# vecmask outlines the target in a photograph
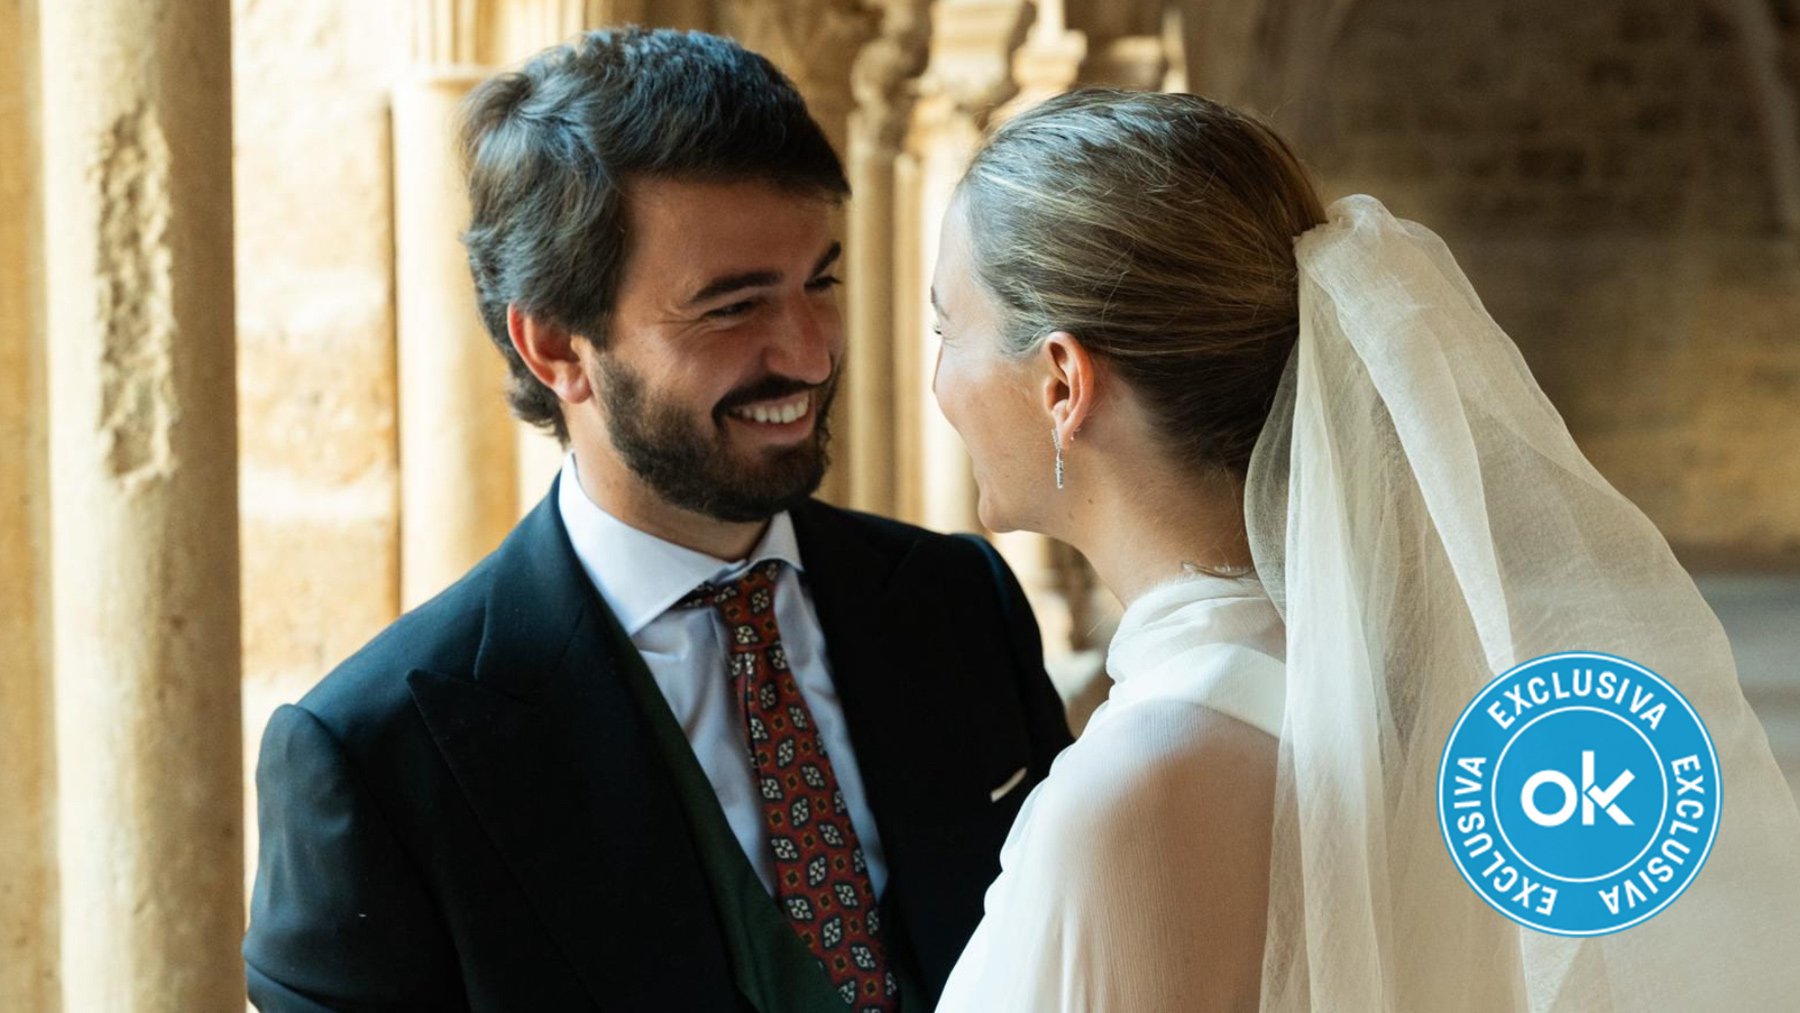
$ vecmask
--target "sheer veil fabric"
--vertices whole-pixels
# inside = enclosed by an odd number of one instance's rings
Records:
[[[1301,333],[1249,469],[1245,503],[1258,573],[1286,622],[1286,700],[1280,739],[1261,1006],[1265,1010],[1743,1010],[1792,1008],[1800,995],[1800,814],[1739,687],[1733,656],[1721,627],[1655,527],[1588,464],[1507,336],[1489,316],[1443,243],[1426,228],[1394,218],[1376,199],[1356,195],[1332,204],[1328,222],[1298,239]],[[1520,929],[1489,908],[1458,875],[1438,829],[1435,786],[1444,744],[1461,710],[1492,676],[1533,657],[1576,648],[1616,653],[1654,669],[1687,696],[1713,736],[1722,771],[1721,829],[1707,863],[1685,895],[1655,917],[1624,932],[1583,940]]]

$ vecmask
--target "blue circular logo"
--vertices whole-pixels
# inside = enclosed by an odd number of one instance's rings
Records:
[[[1718,761],[1709,734],[1688,701],[1657,673],[1627,659],[1598,652],[1564,652],[1527,661],[1491,681],[1466,708],[1449,737],[1440,767],[1438,797],[1440,822],[1446,844],[1462,876],[1488,904],[1521,925],[1563,936],[1597,936],[1634,926],[1666,908],[1693,882],[1709,852],[1719,827],[1720,793]]]

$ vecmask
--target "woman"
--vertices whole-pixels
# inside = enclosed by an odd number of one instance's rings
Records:
[[[1255,120],[1195,96],[1087,91],[1057,97],[1007,123],[977,155],[948,211],[933,289],[942,342],[933,390],[973,458],[986,527],[1037,530],[1075,545],[1127,607],[1107,659],[1112,694],[1020,810],[984,920],[947,984],[942,1011],[1717,1009],[1778,1008],[1799,994],[1800,816],[1740,691],[1724,634],[1651,524],[1593,470],[1436,237],[1363,197],[1324,208],[1288,146]],[[1622,654],[1667,676],[1711,729],[1732,803],[1704,873],[1678,902],[1631,931],[1578,940],[1522,929],[1489,909],[1457,874],[1438,832],[1437,767],[1456,717],[1491,677],[1533,657],[1573,648]]]

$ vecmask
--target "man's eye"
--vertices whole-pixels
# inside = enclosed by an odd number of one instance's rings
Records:
[[[841,278],[827,275],[816,278],[809,282],[807,287],[811,290],[817,292],[827,291],[841,284]]]
[[[748,312],[756,306],[755,300],[745,300],[708,311],[703,316],[709,319],[720,319],[740,316]]]

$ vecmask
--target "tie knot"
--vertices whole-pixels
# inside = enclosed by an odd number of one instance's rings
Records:
[[[765,616],[772,617],[776,584],[782,564],[780,560],[768,560],[758,563],[735,579],[719,583],[705,583],[675,604],[675,608],[715,607],[730,623],[741,624]]]

